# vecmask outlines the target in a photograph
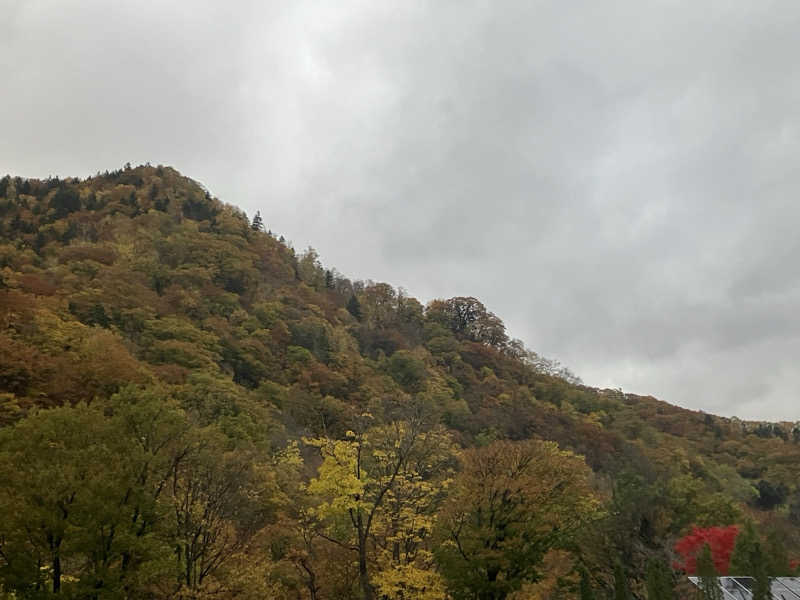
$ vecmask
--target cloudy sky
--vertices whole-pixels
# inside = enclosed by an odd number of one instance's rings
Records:
[[[683,406],[747,418],[800,419],[800,164],[800,3],[675,0],[576,1],[362,0],[259,2],[127,2],[0,0],[0,172],[36,177],[85,175],[131,163],[169,164],[205,184],[217,196],[252,213],[259,208],[268,226],[301,248],[313,244],[327,264],[352,277],[389,281],[423,300],[460,295],[478,296],[530,347],[571,367],[586,383],[655,396]]]

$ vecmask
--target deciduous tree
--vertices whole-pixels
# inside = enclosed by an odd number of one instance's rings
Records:
[[[555,443],[538,441],[515,442],[499,441],[482,448],[468,449],[462,454],[462,469],[455,479],[440,519],[441,544],[437,553],[442,570],[455,599],[501,600],[525,582],[535,582],[540,576],[539,565],[548,550],[568,541],[575,532],[598,516],[600,505],[589,484],[589,470],[582,458],[558,448]]]
[[[378,564],[385,569],[397,569],[401,576],[417,580],[416,570],[422,565],[429,566],[422,551],[422,545],[431,530],[431,516],[444,488],[448,462],[452,461],[453,451],[449,436],[439,428],[428,429],[421,418],[368,428],[364,433],[347,432],[346,439],[319,438],[307,441],[320,449],[322,460],[317,476],[309,483],[308,490],[322,499],[314,511],[322,535],[331,542],[355,553],[358,563],[361,594],[364,600],[375,598],[375,583],[371,570]],[[381,580],[381,588],[386,590],[398,584],[398,579],[386,575]],[[409,588],[407,593],[413,597],[413,589]]]

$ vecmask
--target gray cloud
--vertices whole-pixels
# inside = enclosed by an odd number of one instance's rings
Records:
[[[115,4],[87,2],[0,0],[0,82],[0,170],[30,176],[87,174],[132,162],[167,163],[200,180],[222,199],[264,215],[269,226],[301,246],[313,243],[327,262],[352,276],[389,281],[424,299],[462,294],[479,295],[531,348],[564,361],[590,383],[655,395],[677,404],[741,417],[800,418],[800,371],[794,365],[800,345],[800,323],[795,317],[800,291],[797,235],[800,139],[799,5],[791,2],[510,2],[336,2],[241,3],[231,7],[209,2]]]

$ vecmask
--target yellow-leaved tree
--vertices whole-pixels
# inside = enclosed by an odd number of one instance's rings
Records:
[[[420,417],[366,428],[361,434],[348,430],[345,439],[317,438],[306,442],[320,449],[322,458],[317,477],[311,480],[307,490],[321,500],[312,511],[320,535],[325,539],[353,552],[358,562],[359,586],[364,600],[372,600],[378,593],[385,598],[444,598],[443,586],[432,566],[433,560],[428,543],[433,524],[433,516],[447,488],[455,457],[455,448],[449,434],[441,427],[428,427]]]

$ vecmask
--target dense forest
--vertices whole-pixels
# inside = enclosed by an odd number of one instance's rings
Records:
[[[686,573],[791,574],[800,555],[800,429],[788,423],[751,423],[687,410],[650,398],[588,387],[555,361],[545,359],[510,337],[501,320],[474,297],[438,298],[425,304],[386,283],[351,280],[322,264],[313,248],[298,252],[269,229],[269,215],[248,217],[170,167],[126,167],[86,179],[0,179],[0,598],[64,598],[510,599],[603,598],[665,600],[690,595]]]

